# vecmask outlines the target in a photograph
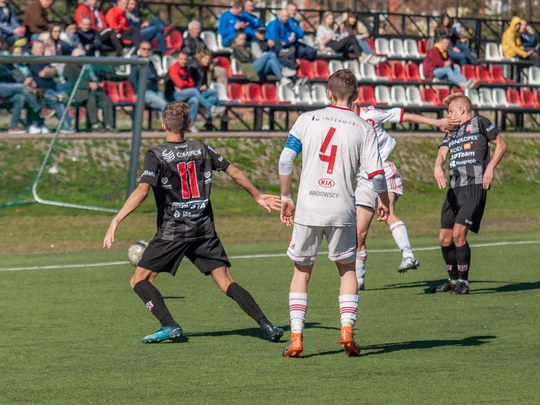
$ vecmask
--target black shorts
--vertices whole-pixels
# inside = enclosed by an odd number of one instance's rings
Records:
[[[486,202],[486,192],[481,184],[449,189],[444,203],[442,208],[441,217],[441,229],[453,229],[455,223],[468,227],[473,233],[478,233]]]
[[[155,272],[166,272],[170,273],[174,276],[182,260],[185,255],[204,275],[209,275],[212,270],[225,266],[232,267],[230,263],[220,240],[216,235],[211,238],[189,242],[181,241],[173,241],[153,238],[147,246],[138,265],[140,267]]]

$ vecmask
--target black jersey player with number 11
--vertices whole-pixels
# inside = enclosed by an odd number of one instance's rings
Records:
[[[155,277],[163,271],[174,275],[185,255],[204,275],[210,275],[221,290],[232,299],[251,317],[258,323],[264,335],[272,341],[279,341],[284,331],[271,324],[250,294],[233,280],[229,269],[231,265],[219,238],[216,234],[210,196],[213,171],[224,171],[239,185],[249,192],[258,204],[269,212],[280,209],[280,199],[276,196],[261,194],[242,172],[204,143],[194,140],[183,140],[189,125],[189,105],[175,101],[166,106],[162,115],[162,127],[166,134],[166,142],[148,151],[145,158],[143,173],[138,186],[112,221],[104,240],[104,248],[111,248],[118,225],[143,202],[152,187],[157,207],[157,219],[158,231],[147,247],[130,281],[131,286],[162,326],[157,332],[143,338],[142,343],[153,343],[176,338],[182,335],[182,328],[172,317],[159,290],[153,284]]]

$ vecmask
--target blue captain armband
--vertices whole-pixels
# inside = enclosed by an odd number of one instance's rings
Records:
[[[285,147],[290,149],[294,151],[297,155],[301,153],[302,148],[302,144],[300,140],[291,134],[289,134],[289,136],[286,142]]]

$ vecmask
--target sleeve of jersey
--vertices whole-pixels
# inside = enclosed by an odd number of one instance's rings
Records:
[[[156,155],[151,151],[147,151],[144,162],[144,167],[143,172],[140,179],[140,183],[145,183],[155,187],[158,185],[160,173],[160,163]]]
[[[284,148],[280,156],[279,163],[279,175],[290,175],[292,172],[292,168],[293,162],[296,156],[301,153],[302,148],[302,144],[300,140],[296,137],[290,133]]]
[[[210,147],[207,146],[207,149],[210,155],[212,162],[212,170],[217,171],[226,171],[230,165],[230,162],[228,161],[214,150]]]
[[[495,139],[499,134],[499,132],[495,125],[491,123],[491,121],[485,117],[479,117],[478,122],[479,128],[481,132],[487,139],[491,141]]]
[[[439,148],[443,147],[447,147],[449,146],[449,142],[451,138],[451,135],[448,133],[447,133],[444,138],[442,142],[439,146]]]
[[[404,109],[402,108],[395,108],[387,110],[386,110],[384,114],[383,122],[394,123],[401,123],[403,122],[404,114]]]
[[[377,138],[372,127],[366,126],[367,131],[364,135],[361,159],[361,166],[366,171],[374,186],[375,192],[383,192],[387,190],[386,185],[385,174],[377,143]]]

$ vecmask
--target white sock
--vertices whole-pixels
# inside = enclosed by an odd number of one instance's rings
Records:
[[[398,247],[401,251],[404,258],[408,257],[413,258],[414,256],[411,245],[409,239],[407,230],[405,225],[403,221],[399,221],[394,223],[389,227],[392,233],[392,235]]]
[[[357,317],[357,313],[359,301],[359,296],[355,294],[356,295],[340,295],[339,300],[341,320],[341,326],[354,326]]]
[[[304,326],[306,315],[308,303],[308,293],[298,293],[290,292],[289,295],[290,319],[291,327],[291,332],[298,333],[302,333]]]
[[[466,284],[467,286],[469,284],[468,280],[465,280],[460,278],[460,279],[457,280],[460,282],[462,282]]]
[[[364,251],[357,252],[356,263],[356,277],[359,284],[363,284],[364,282],[365,275],[366,271],[366,267],[367,255],[368,255],[367,250],[362,250]]]

